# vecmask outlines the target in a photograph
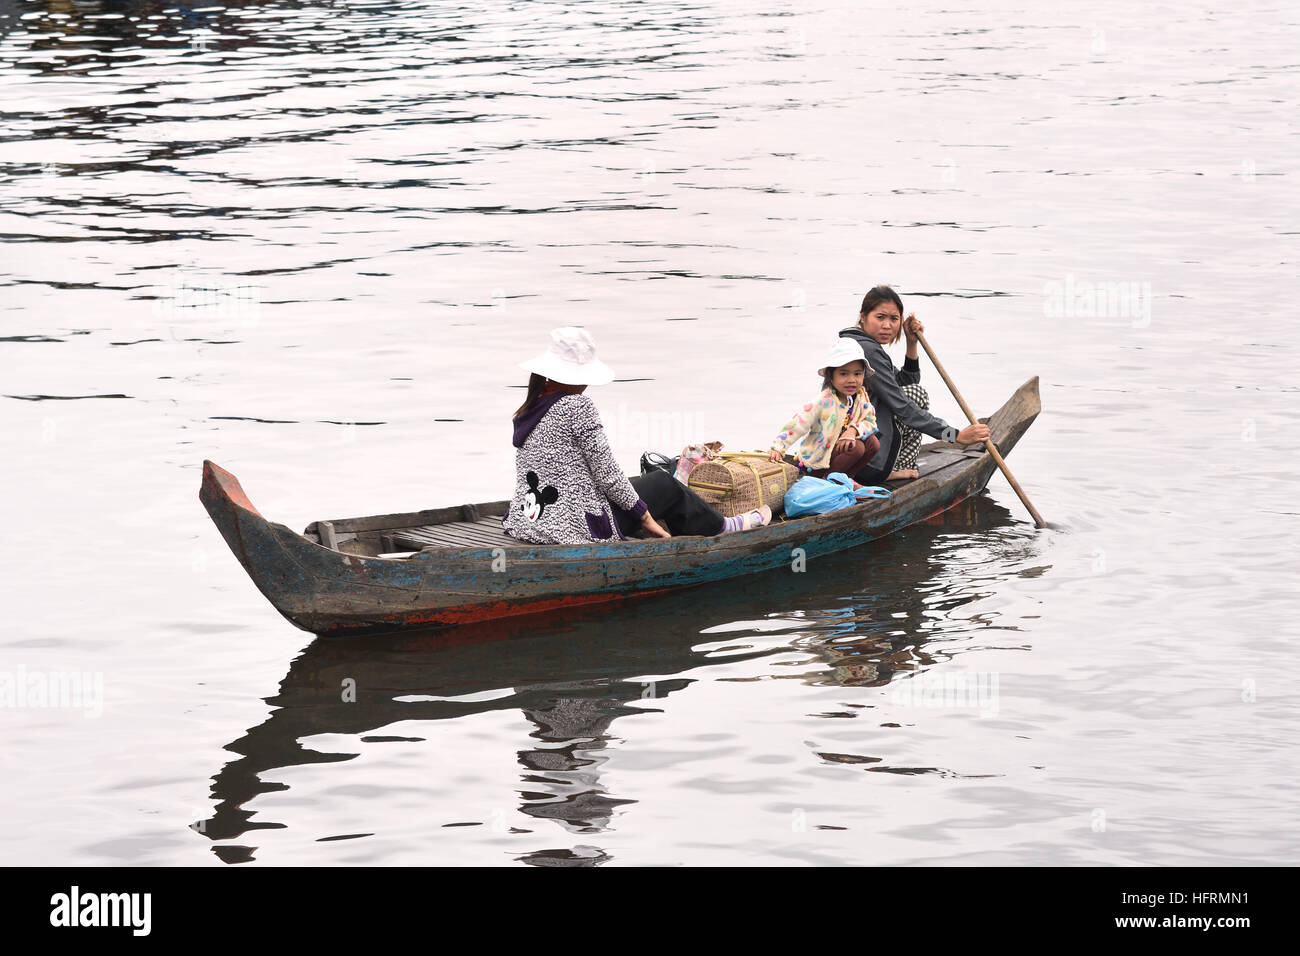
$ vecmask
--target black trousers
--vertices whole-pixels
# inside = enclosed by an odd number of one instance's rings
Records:
[[[694,492],[682,484],[670,473],[660,470],[655,470],[631,480],[631,484],[641,499],[647,504],[650,515],[672,535],[698,535],[711,536],[721,533],[724,518]],[[620,530],[624,537],[633,537],[640,527],[640,519],[615,506],[614,513]]]

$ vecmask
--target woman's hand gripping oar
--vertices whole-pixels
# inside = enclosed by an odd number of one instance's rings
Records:
[[[918,330],[908,334],[915,336],[965,414],[968,418],[971,424],[979,424],[975,415],[963,398],[923,335],[922,331]],[[1033,518],[1037,528],[1046,528],[1046,523],[1030,501],[1018,482],[1012,474],[990,438],[985,440],[984,444],[1016,493]]]

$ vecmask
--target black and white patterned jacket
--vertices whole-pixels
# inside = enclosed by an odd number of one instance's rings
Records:
[[[549,407],[518,446],[516,461],[516,486],[510,510],[501,523],[509,535],[533,543],[571,544],[622,538],[613,511],[613,505],[638,515],[647,509],[623,473],[610,448],[598,413],[590,398],[580,395],[563,395]]]

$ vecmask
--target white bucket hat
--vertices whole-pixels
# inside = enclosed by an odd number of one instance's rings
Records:
[[[551,343],[548,351],[519,366],[524,370],[541,375],[549,380],[568,385],[602,385],[613,381],[615,372],[597,358],[594,339],[583,327],[570,327],[555,328],[551,332]]]
[[[818,369],[818,374],[825,376],[829,370],[833,370],[856,360],[864,361],[865,369],[864,380],[871,377],[874,373],[859,342],[849,337],[843,337],[838,339],[827,357],[825,366]]]

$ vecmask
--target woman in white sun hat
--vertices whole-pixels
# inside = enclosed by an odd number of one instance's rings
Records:
[[[648,536],[711,535],[763,526],[771,520],[767,507],[726,519],[667,472],[655,471],[629,482],[611,451],[594,403],[582,394],[588,386],[613,382],[614,372],[597,358],[594,340],[583,327],[566,327],[552,330],[549,350],[520,367],[531,373],[525,403],[515,412],[513,445],[517,448],[515,493],[502,527],[512,536],[529,542],[565,544],[624,539],[638,531]]]

